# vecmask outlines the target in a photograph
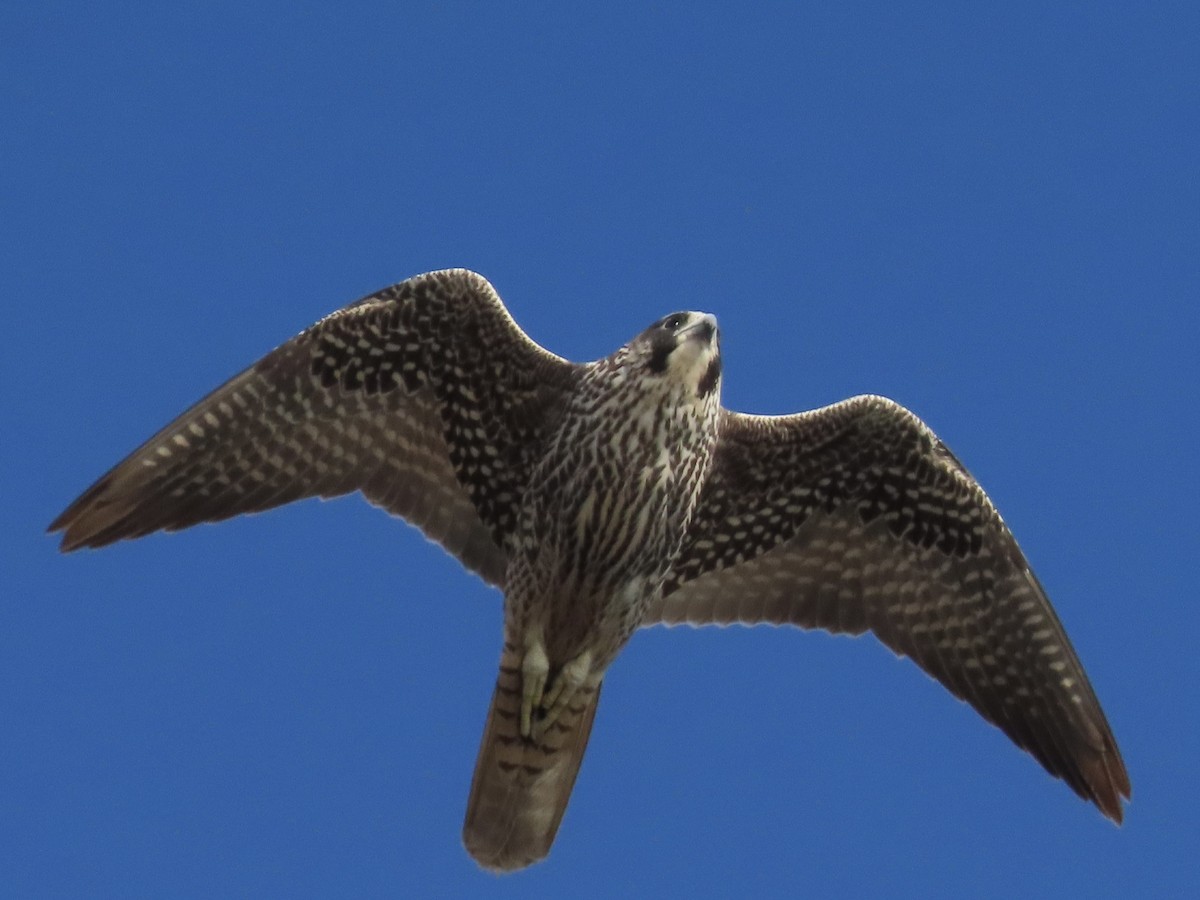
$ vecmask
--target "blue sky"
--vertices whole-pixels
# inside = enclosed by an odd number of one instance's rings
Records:
[[[0,677],[0,885],[7,896],[494,896],[779,893],[988,897],[1173,895],[1197,884],[1198,792],[1196,526],[1197,286],[1200,281],[1199,15],[1192,4],[1009,4],[988,11],[957,4],[609,5],[583,13],[559,4],[198,4],[45,3],[0,11],[5,311]],[[1118,830],[926,677],[873,642],[770,629],[643,631],[613,667],[574,798],[548,862],[502,881],[478,871],[459,843],[461,819],[499,651],[501,599],[410,529],[355,499],[308,504],[65,558],[42,529],[84,487],[186,405],[328,311],[393,281],[444,266],[470,266],[491,279],[531,337],[574,360],[603,356],[659,316],[682,307],[713,311],[722,322],[726,405],[751,412],[793,412],[866,391],[887,394],[923,416],[990,491],[1054,600],[1107,711],[1132,776],[1135,798]]]

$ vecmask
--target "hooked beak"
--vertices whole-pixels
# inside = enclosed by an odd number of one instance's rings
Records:
[[[718,332],[716,317],[711,314],[705,313],[697,321],[676,335],[680,340],[689,339],[697,340],[710,344]]]

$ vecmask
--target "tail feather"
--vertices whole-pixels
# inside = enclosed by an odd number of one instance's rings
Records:
[[[500,872],[514,871],[541,860],[548,854],[564,814],[587,745],[600,693],[601,682],[584,683],[562,715],[535,740],[522,737],[519,731],[521,680],[519,662],[506,653],[501,665],[471,787],[463,833],[464,846],[481,867]]]

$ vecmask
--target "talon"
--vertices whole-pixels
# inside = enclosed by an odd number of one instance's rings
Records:
[[[533,715],[535,708],[540,711],[543,701],[545,687],[549,672],[549,663],[542,645],[539,640],[530,644],[522,661],[522,698],[520,716],[520,732],[522,736],[528,738],[532,736],[534,723]]]
[[[553,724],[572,699],[577,691],[584,683],[591,671],[592,654],[589,650],[584,652],[563,666],[556,677],[549,693],[544,696],[542,702],[543,715],[533,724],[533,728],[528,736],[537,739]]]
[[[549,710],[555,707],[565,688],[566,680],[561,673],[554,681],[549,691],[545,693],[542,699],[542,710],[543,718],[547,715]]]

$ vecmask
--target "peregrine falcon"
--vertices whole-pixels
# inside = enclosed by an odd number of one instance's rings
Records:
[[[869,630],[895,653],[909,658],[1118,824],[1131,784],[1107,720],[1059,620],[1011,534],[978,483],[931,430],[908,410],[880,396],[860,396],[814,411],[776,417],[740,414],[720,406],[722,368],[716,319],[705,312],[673,312],[604,359],[575,365],[545,350],[523,334],[485,278],[461,269],[414,277],[336,311],[278,348],[178,417],[93,485],[53,522],[65,552],[267,509],[302,498],[362,492],[369,501],[416,526],[506,597],[500,667],[469,796],[462,839],[482,867],[509,872],[545,858],[558,830],[588,741],[605,672],[636,629],[657,624],[786,624],[855,636]]]

